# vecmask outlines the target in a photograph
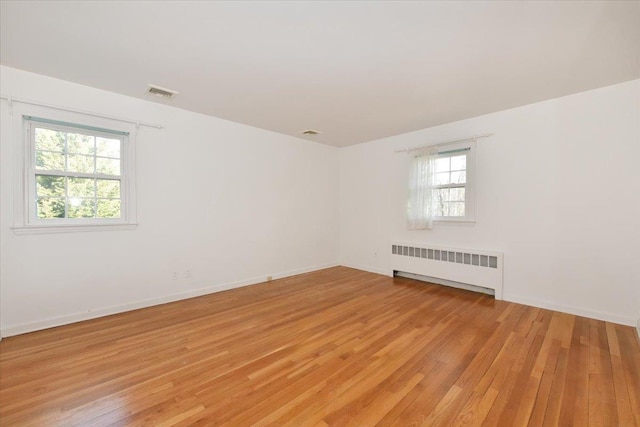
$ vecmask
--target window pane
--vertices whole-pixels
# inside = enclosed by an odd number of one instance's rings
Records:
[[[438,204],[440,205],[435,206],[433,210],[433,216],[436,217],[441,217],[446,216],[445,211],[446,213],[446,205],[442,204]]]
[[[458,216],[465,216],[465,196],[466,188],[443,188],[441,189],[434,189],[431,194],[432,198],[431,203],[433,215],[437,217]]]
[[[95,216],[95,199],[85,199],[72,197],[68,199],[68,218],[89,218]]]
[[[35,138],[36,150],[44,150],[51,151],[64,152],[65,148],[65,133],[48,129],[35,128]]]
[[[111,139],[96,137],[96,154],[99,156],[118,158],[120,158],[120,145],[121,141],[118,139]]]
[[[466,155],[460,155],[462,156],[457,156],[451,157],[451,170],[466,170]]]
[[[450,175],[449,171],[444,173],[438,173],[434,175],[434,185],[445,185],[450,183]]]
[[[87,154],[92,155],[95,153],[95,139],[93,136],[85,135],[74,133],[67,133],[67,148],[69,153]]]
[[[44,196],[51,197],[65,197],[65,178],[63,177],[44,175],[36,175],[36,193],[39,198]],[[63,209],[64,212],[64,206]]]
[[[465,171],[462,171],[458,172],[451,172],[451,183],[458,184],[462,184],[466,183],[466,173]]]
[[[465,188],[451,188],[450,191],[450,199],[448,200],[455,201],[464,201],[465,199]]]
[[[63,153],[36,151],[36,168],[42,170],[54,170],[65,171],[65,158]]]
[[[94,157],[90,156],[68,154],[68,166],[67,170],[71,172],[94,173]]]
[[[463,202],[451,202],[448,207],[449,211],[448,215],[451,216],[465,216],[465,203]]]
[[[98,179],[97,182],[97,197],[106,198],[115,198],[120,199],[120,180],[106,180]]]
[[[432,192],[432,196],[434,201],[442,202],[444,201],[448,201],[449,199],[449,193],[450,189],[448,188],[443,188],[439,189],[433,189]]]
[[[31,174],[31,197],[30,210],[35,205],[35,212],[31,211],[29,215],[44,220],[48,218],[71,219],[91,218],[122,219],[127,208],[123,192],[126,187],[124,172],[125,160],[124,143],[126,139],[118,134],[109,134],[97,135],[99,132],[81,126],[67,125],[64,130],[56,130],[58,126],[29,121],[32,134],[32,156],[31,161],[34,169]],[[71,223],[83,223],[76,220]],[[29,145],[25,147],[27,154]],[[428,182],[425,175],[424,183]]]
[[[446,205],[449,198],[449,189],[445,188],[446,189],[436,189],[432,190],[432,210],[434,216],[445,216],[446,209]]]
[[[60,198],[37,198],[37,214],[38,218],[44,219],[59,218],[64,218],[65,214],[65,204],[64,199]]]
[[[93,198],[95,195],[95,188],[94,186],[95,180],[90,178],[78,178],[68,177],[68,197],[89,197]]]
[[[96,163],[96,172],[98,173],[110,175],[120,175],[120,160],[115,159],[97,158]]]
[[[108,200],[101,199],[97,201],[97,214],[98,218],[120,218],[121,214],[121,203],[120,199]]]
[[[438,215],[444,217],[449,216],[449,203],[445,202],[443,202],[440,207],[439,209],[440,215]]]
[[[437,158],[435,162],[435,171],[436,173],[441,172],[447,172],[450,170],[449,163],[449,157],[446,157],[442,158]]]

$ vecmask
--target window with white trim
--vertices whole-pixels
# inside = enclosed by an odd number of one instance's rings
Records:
[[[430,195],[431,210],[434,220],[447,221],[474,221],[474,215],[474,170],[473,145],[468,144],[460,148],[452,148],[438,152],[433,161]]]
[[[24,116],[26,142],[25,159],[25,227],[66,227],[132,224],[135,212],[134,199],[132,195],[133,177],[131,164],[133,153],[129,146],[129,132],[106,129],[28,116]]]

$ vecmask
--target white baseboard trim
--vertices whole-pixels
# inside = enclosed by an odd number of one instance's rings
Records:
[[[265,275],[260,277],[206,287],[122,305],[102,308],[85,312],[51,318],[40,321],[10,326],[0,331],[0,338],[22,334],[106,316],[195,297],[265,282]],[[635,327],[640,340],[640,319],[636,320],[630,317],[580,308],[578,307],[559,304],[533,298],[515,295],[505,295],[504,300],[530,306],[552,310],[625,325]],[[274,280],[334,267],[339,265],[389,277],[391,272],[376,268],[344,263],[333,263],[288,271],[272,275]]]
[[[0,338],[22,334],[97,318],[129,311],[177,301],[255,284],[265,282],[265,275],[259,277],[205,287],[155,298],[148,299],[127,304],[102,308],[74,314],[54,317],[40,321],[21,324],[10,326],[5,328],[0,331]],[[271,275],[274,280],[329,268],[338,266],[337,263],[328,264],[299,269],[292,270]]]
[[[328,263],[330,264],[325,264],[308,268],[298,269],[288,271],[277,274],[272,275],[273,280],[294,276],[296,275],[308,273],[325,269],[330,268],[337,267],[341,264],[335,263]],[[264,282],[264,276],[262,276],[262,279],[255,279],[260,280],[252,284]]]
[[[364,271],[372,273],[379,274],[386,276],[392,276],[389,271],[387,271],[380,269],[372,267],[366,267],[364,266],[347,263],[341,263],[338,265],[342,266],[355,269]]]
[[[516,295],[504,295],[504,300],[530,306],[547,309],[599,320],[630,326],[636,326],[639,338],[640,338],[640,320],[636,321],[633,317],[623,316],[616,314],[603,312],[567,305],[559,304],[534,298]],[[388,276],[393,275],[388,272],[379,269],[351,264],[342,263],[339,265],[377,274]]]
[[[635,322],[635,319],[629,316],[624,316],[617,314],[604,312],[567,305],[555,303],[534,298],[516,295],[505,295],[503,300],[535,307],[566,313],[608,322],[630,326],[634,326]]]

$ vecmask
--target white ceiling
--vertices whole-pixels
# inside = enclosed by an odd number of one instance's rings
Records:
[[[633,79],[640,78],[640,2],[271,2],[121,2],[1,1],[0,60],[2,64],[140,98],[169,103],[174,106],[294,136],[311,127],[323,133],[307,139],[337,146],[346,146]],[[173,101],[162,101],[145,94],[148,82],[181,92]]]

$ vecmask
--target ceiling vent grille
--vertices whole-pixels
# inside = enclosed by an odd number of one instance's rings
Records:
[[[172,99],[175,95],[179,93],[179,92],[172,90],[160,87],[155,85],[149,84],[149,88],[147,89],[147,93],[151,95],[155,96],[168,100]]]
[[[315,130],[311,129],[307,129],[307,130],[300,131],[301,134],[311,136],[320,134],[322,132]]]

